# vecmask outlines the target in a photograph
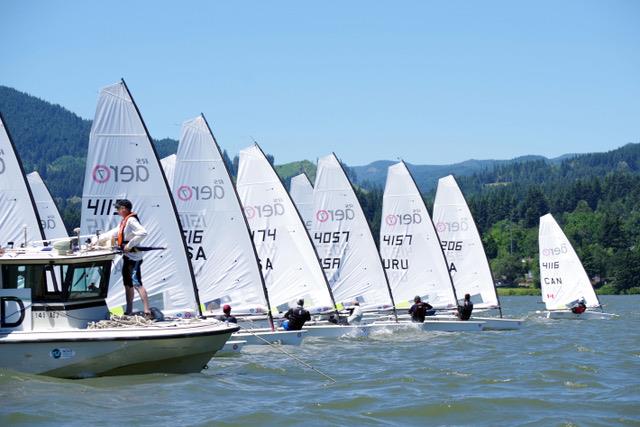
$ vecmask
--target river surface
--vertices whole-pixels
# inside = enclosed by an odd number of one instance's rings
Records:
[[[188,375],[152,375],[71,380],[61,380],[0,370],[0,425],[226,425],[468,425],[491,426],[514,425],[550,426],[591,425],[640,425],[640,296],[603,296],[606,311],[619,314],[620,318],[612,320],[546,320],[537,318],[534,313],[542,308],[537,297],[502,297],[505,316],[526,316],[528,321],[520,331],[467,333],[431,333],[412,331],[379,334],[366,338],[331,340],[306,340],[301,347],[284,347],[291,353],[336,379],[336,384],[303,367],[274,348],[245,349],[245,354],[228,357],[215,357],[203,373]]]

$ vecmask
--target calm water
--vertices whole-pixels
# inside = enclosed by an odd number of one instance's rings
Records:
[[[238,356],[213,359],[208,370],[192,375],[155,375],[88,379],[76,381],[53,379],[0,370],[0,425],[48,424],[53,425],[121,424],[152,425],[247,425],[251,424],[294,425],[484,425],[640,425],[640,296],[602,297],[608,311],[620,314],[620,319],[608,321],[551,321],[534,318],[533,312],[541,308],[536,297],[504,297],[505,315],[530,317],[521,331],[462,334],[393,333],[366,338],[333,341],[307,340],[302,347],[286,349],[339,381],[332,385],[272,348],[261,348]]]

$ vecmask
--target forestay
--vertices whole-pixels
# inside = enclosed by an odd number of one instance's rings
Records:
[[[33,198],[24,173],[23,168],[2,117],[0,115],[0,247],[7,247],[12,243],[13,247],[17,248],[25,244],[25,237],[27,242],[43,240],[45,238]]]
[[[306,174],[302,173],[291,178],[290,185],[290,194],[303,220],[307,230],[311,230],[313,219],[313,188]]]
[[[128,198],[148,234],[141,244],[147,247],[166,249],[145,252],[142,273],[143,283],[149,295],[151,304],[172,313],[188,315],[199,310],[192,272],[174,204],[158,158],[138,110],[124,82],[120,82],[101,90],[90,135],[83,191],[81,227],[83,234],[93,234],[117,227],[121,218],[114,213],[114,204],[116,199]],[[121,257],[119,257],[112,271],[107,303],[112,310],[119,311],[125,303],[121,274]]]
[[[235,313],[256,314],[267,312],[267,303],[262,278],[246,221],[232,181],[214,137],[202,115],[183,124],[175,165],[174,196],[186,238],[202,304],[207,312],[219,312],[224,304],[231,304]]]
[[[314,220],[311,235],[337,304],[349,305],[357,299],[364,310],[371,310],[393,308],[393,302],[381,260],[365,216],[349,181],[337,158],[333,154],[322,158],[318,161],[314,191]]]
[[[240,151],[237,184],[238,192],[249,224],[267,288],[272,311],[282,312],[295,305],[297,299],[304,298],[306,308],[313,312],[324,312],[334,310],[331,294],[311,242],[297,210],[275,171],[259,147],[256,145]]]
[[[171,187],[173,187],[175,167],[176,167],[176,154],[172,154],[168,156],[161,159],[161,164],[165,174],[167,181]]]
[[[434,205],[433,217],[441,244],[446,256],[456,292],[459,298],[468,293],[477,308],[499,308],[499,301],[495,288],[492,275],[479,233],[467,204],[453,176],[449,176],[439,179]]]
[[[33,195],[46,239],[59,239],[69,237],[60,214],[54,201],[46,185],[37,171],[35,171],[27,175],[28,182]]]
[[[588,307],[600,307],[599,301],[587,274],[574,249],[564,233],[551,214],[546,214],[540,218],[539,235],[539,247],[540,275],[542,299],[548,310],[566,309],[568,304],[575,302],[580,298],[584,298]]]
[[[433,223],[418,189],[409,171],[404,162],[389,166],[384,193],[380,233],[380,252],[397,308],[408,308],[413,302],[413,298],[418,295],[435,308],[456,308],[456,297],[444,254]]]

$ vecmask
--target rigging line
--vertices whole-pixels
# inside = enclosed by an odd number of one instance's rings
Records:
[[[288,352],[279,346],[275,344],[270,342],[262,337],[251,331],[251,328],[247,328],[241,327],[241,329],[250,333],[255,337],[276,349],[310,369],[328,379],[333,383],[338,383],[335,379],[309,364],[298,357]]]

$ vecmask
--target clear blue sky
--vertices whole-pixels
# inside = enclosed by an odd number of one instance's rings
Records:
[[[412,163],[443,164],[474,158],[507,158],[527,154],[554,156],[569,152],[605,151],[640,139],[640,1],[385,1],[309,1],[46,1],[4,0],[0,5],[0,83],[62,105],[85,118],[93,118],[98,89],[124,76],[154,138],[179,137],[181,122],[204,111],[221,145],[232,154],[256,140],[281,163],[305,158],[312,160],[333,150],[351,166],[400,157]]]

